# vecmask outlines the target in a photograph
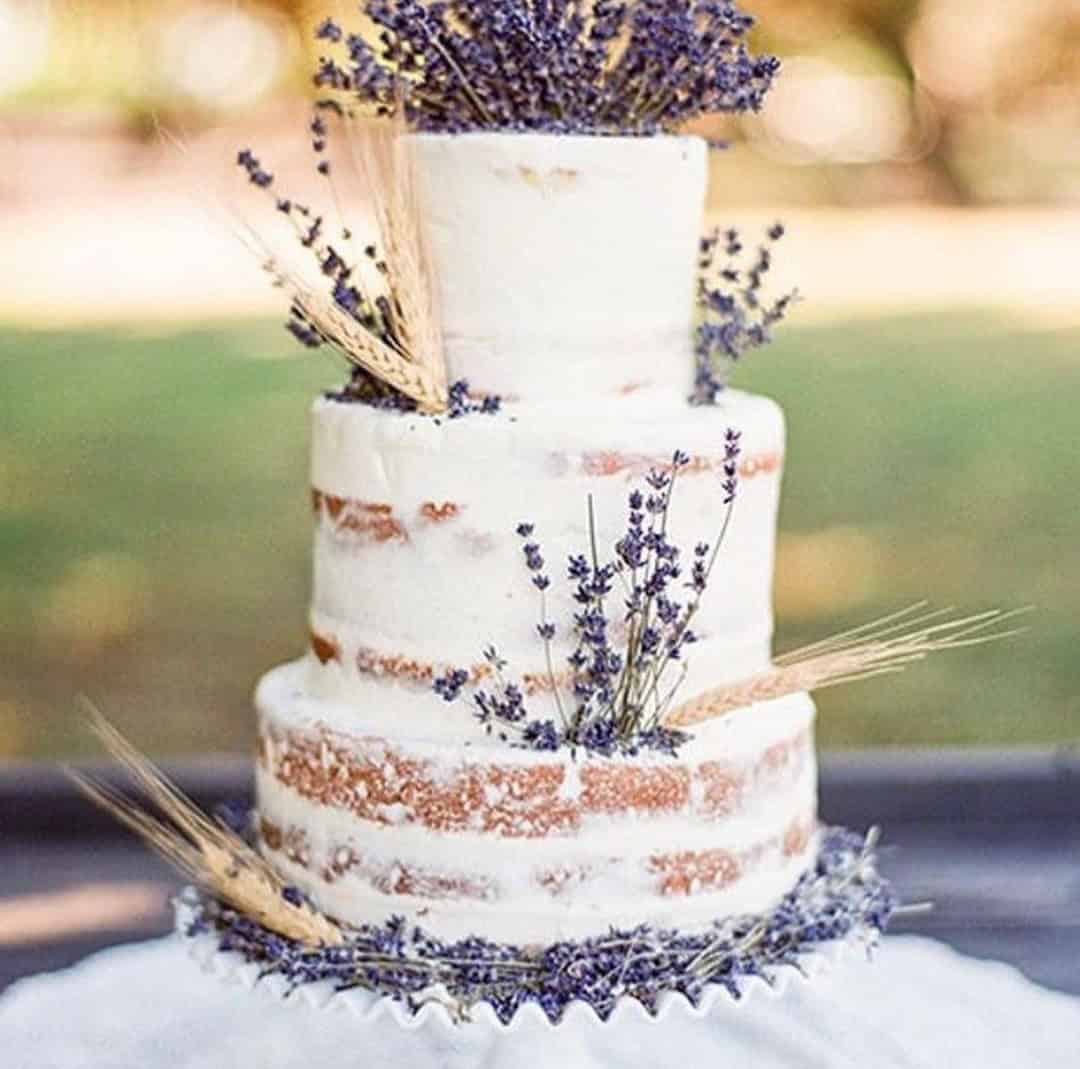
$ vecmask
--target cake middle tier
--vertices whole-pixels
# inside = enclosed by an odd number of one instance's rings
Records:
[[[482,677],[485,649],[493,645],[527,690],[543,690],[550,679],[538,626],[542,605],[525,564],[519,523],[531,523],[552,583],[545,593],[547,619],[555,623],[554,670],[565,669],[577,605],[566,569],[569,555],[591,555],[589,501],[595,518],[596,546],[600,562],[613,559],[615,543],[626,530],[629,493],[646,485],[649,470],[669,464],[676,448],[690,455],[672,493],[666,534],[683,551],[683,576],[671,585],[671,596],[685,601],[694,545],[717,540],[727,512],[724,489],[725,432],[730,426],[741,433],[737,496],[717,563],[692,626],[700,641],[687,648],[684,692],[751,673],[768,664],[772,628],[771,591],[784,429],[780,408],[765,398],[729,390],[718,407],[619,405],[613,413],[600,406],[516,406],[513,413],[440,420],[326,400],[315,403],[313,415],[312,497],[316,523],[308,689],[315,697],[376,704],[392,719],[403,712],[438,719],[440,702],[431,691],[432,678],[451,665]],[[625,597],[617,577],[608,600],[613,642],[619,648]]]

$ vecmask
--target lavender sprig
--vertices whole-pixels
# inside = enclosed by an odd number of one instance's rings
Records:
[[[767,345],[771,340],[771,329],[784,319],[792,303],[798,300],[798,292],[793,290],[770,302],[764,301],[762,290],[772,266],[772,248],[784,235],[784,227],[779,222],[768,229],[766,237],[748,266],[742,264],[744,247],[737,229],[714,230],[701,240],[697,299],[701,318],[695,336],[695,376],[691,404],[714,405],[726,385],[727,369],[747,352]]]
[[[362,274],[357,268],[358,262],[347,257],[342,248],[353,236],[343,224],[340,230],[341,245],[333,244],[326,234],[326,219],[302,201],[275,193],[275,177],[265,170],[250,149],[244,148],[237,155],[237,164],[247,173],[251,183],[270,194],[277,212],[289,219],[299,243],[314,258],[335,305],[361,328],[396,352],[405,351],[392,304],[384,295],[373,293],[362,281]],[[394,407],[393,400],[410,401],[361,367],[353,367],[349,382],[338,397]],[[293,302],[285,327],[300,343],[309,348],[317,348],[332,342],[299,304]],[[317,112],[311,121],[312,147],[317,159],[316,171],[327,181],[331,181],[330,165],[324,156],[328,134],[324,119]],[[362,252],[377,274],[384,275],[387,268],[374,245],[367,245]],[[269,262],[265,266],[279,284],[283,283],[275,263]]]
[[[359,269],[359,260],[350,255],[353,235],[343,218],[330,160],[326,156],[331,133],[323,114],[316,110],[308,126],[318,174],[329,184],[338,219],[336,229],[338,240],[327,237],[327,219],[299,200],[275,193],[275,177],[265,169],[250,149],[242,149],[237,155],[237,165],[245,171],[251,183],[271,196],[276,211],[289,219],[300,246],[313,257],[334,305],[359,327],[397,354],[408,355],[401,309],[393,293],[380,292],[365,283],[365,271]],[[348,383],[329,397],[342,402],[360,402],[389,411],[417,412],[418,401],[401,393],[360,365],[352,364]],[[496,395],[470,396],[468,381],[461,379],[449,384],[445,417],[452,419],[475,413],[494,414],[501,409],[501,399]],[[285,328],[305,348],[315,349],[335,342],[297,301],[292,302]],[[387,277],[389,268],[375,244],[366,244],[361,252],[369,277]],[[283,288],[285,280],[273,260],[263,266]]]
[[[745,41],[754,21],[728,0],[523,0],[363,0],[362,11],[380,29],[376,41],[345,30],[331,18],[320,24],[315,36],[328,47],[314,76],[316,86],[386,116],[402,111],[409,126],[422,131],[453,133],[480,130],[573,134],[649,136],[676,128],[702,114],[758,111],[780,66],[775,56],[752,56]]]
[[[663,726],[662,720],[686,673],[684,653],[699,639],[691,625],[700,608],[728,528],[737,491],[741,433],[730,427],[725,434],[722,490],[723,519],[714,539],[694,547],[689,576],[684,578],[682,551],[668,538],[668,519],[678,475],[691,463],[688,454],[676,450],[667,468],[650,471],[644,491],[635,487],[629,495],[625,533],[615,542],[612,560],[601,561],[592,500],[588,505],[589,543],[587,553],[570,555],[566,570],[576,608],[569,631],[574,640],[566,661],[568,670],[561,678],[554,669],[553,644],[558,629],[548,615],[546,595],[551,583],[533,523],[518,524],[526,568],[541,600],[537,632],[543,644],[547,679],[557,714],[555,721],[535,718],[527,710],[521,685],[505,681],[506,664],[492,647],[484,654],[496,688],[475,691],[476,716],[488,732],[511,744],[536,749],[568,748],[602,756],[631,755],[647,750],[673,755],[690,736]],[[463,694],[466,676],[463,669],[451,669],[434,681],[434,691],[449,702]],[[611,600],[617,582],[622,590],[621,629],[625,642],[616,648]]]

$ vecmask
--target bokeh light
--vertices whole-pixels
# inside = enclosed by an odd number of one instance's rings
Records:
[[[0,94],[11,93],[31,84],[42,72],[46,65],[49,53],[51,20],[49,0],[0,0]]]
[[[784,74],[773,90],[761,120],[766,146],[782,158],[795,162],[869,163],[892,159],[901,154],[912,130],[912,112],[909,87],[897,77],[856,75],[827,60],[811,56],[795,56],[785,61]]]
[[[210,108],[236,108],[254,103],[275,85],[284,72],[288,53],[283,26],[267,14],[221,4],[206,4],[183,11],[164,21],[155,32],[159,77],[164,89]]]

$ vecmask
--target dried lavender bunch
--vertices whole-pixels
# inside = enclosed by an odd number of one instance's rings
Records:
[[[401,111],[410,126],[421,131],[453,133],[481,130],[601,135],[656,135],[704,114],[758,111],[780,65],[775,56],[752,56],[745,41],[754,21],[728,0],[363,0],[362,10],[380,30],[375,43],[327,18],[315,32],[334,54],[321,57],[314,81],[319,88],[356,101],[385,117]]]
[[[534,524],[524,522],[517,527],[527,571],[539,595],[538,636],[543,646],[547,680],[557,716],[553,719],[533,718],[526,706],[523,688],[505,678],[506,663],[493,646],[484,653],[496,688],[478,690],[472,695],[479,721],[498,738],[532,750],[580,749],[600,756],[634,755],[646,749],[674,756],[689,735],[663,726],[662,720],[685,675],[684,652],[698,640],[691,626],[705,593],[729,523],[736,494],[740,432],[729,427],[725,435],[723,498],[724,516],[715,540],[694,546],[688,576],[684,576],[682,551],[667,538],[668,518],[678,475],[691,461],[686,453],[676,450],[667,469],[654,469],[647,477],[645,490],[635,489],[629,494],[625,532],[615,545],[612,560],[600,562],[591,497],[589,503],[590,543],[587,554],[569,556],[566,575],[574,585],[573,643],[564,680],[554,670],[553,645],[558,626],[549,617],[546,594],[551,584],[540,545],[533,540]],[[448,702],[460,697],[470,676],[457,667],[436,678],[433,690]],[[625,640],[616,648],[610,602],[617,582],[622,592],[621,624]],[[676,592],[680,578],[685,598]]]
[[[784,227],[778,223],[771,226],[748,267],[743,264],[744,247],[738,231],[715,229],[701,240],[697,298],[701,319],[695,336],[695,376],[691,404],[713,405],[726,385],[727,369],[747,352],[767,345],[771,340],[771,329],[784,318],[791,305],[798,299],[798,292],[793,290],[770,302],[763,300],[764,282],[772,266],[774,245],[785,235]]]
[[[414,1012],[430,1001],[441,1001],[457,1020],[468,1020],[470,1008],[485,1001],[506,1024],[525,1003],[536,1002],[554,1024],[573,1001],[583,1001],[605,1020],[621,998],[635,998],[654,1013],[664,992],[677,991],[696,1004],[711,985],[721,985],[737,1000],[747,977],[758,976],[771,981],[782,966],[799,968],[801,957],[832,941],[852,937],[873,945],[897,906],[895,895],[874,867],[875,834],[861,837],[838,828],[824,833],[816,860],[797,885],[769,913],[731,918],[695,935],[643,925],[630,930],[614,929],[595,938],[528,947],[500,944],[475,936],[450,944],[392,917],[384,924],[350,931],[345,945],[314,950],[268,931],[249,918],[200,893],[188,890],[179,905],[180,928],[189,935],[214,932],[221,950],[238,952],[246,961],[260,964],[263,975],[281,975],[293,986],[330,979],[341,990],[357,986],[401,1002]],[[432,992],[441,983],[445,996]]]

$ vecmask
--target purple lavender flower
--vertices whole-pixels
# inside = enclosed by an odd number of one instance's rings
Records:
[[[560,744],[559,732],[551,720],[533,720],[526,725],[522,733],[522,741],[526,747],[540,751],[553,751],[558,749]]]
[[[448,703],[456,700],[469,678],[469,673],[463,669],[449,669],[446,673],[435,678],[433,682],[433,690]]]
[[[475,130],[537,131],[560,134],[625,134],[646,136],[678,128],[697,115],[758,111],[780,67],[774,56],[752,56],[745,41],[754,22],[727,0],[701,0],[677,6],[666,0],[584,0],[580,2],[512,0],[365,0],[363,10],[379,30],[376,38],[345,34],[332,19],[320,24],[315,35],[341,54],[321,57],[315,77],[316,86],[350,94],[379,115],[392,115],[402,106],[406,120],[418,130],[453,133]]]
[[[704,558],[698,557],[692,564],[690,585],[694,592],[699,594],[703,593],[706,588],[707,582],[707,566]]]
[[[690,740],[690,736],[684,732],[660,726],[656,726],[641,733],[639,743],[643,749],[647,749],[673,757],[677,756],[679,748]]]
[[[674,591],[683,574],[682,552],[667,536],[668,514],[677,480],[692,460],[683,450],[673,452],[669,468],[657,468],[648,474],[649,496],[634,488],[628,496],[627,526],[614,546],[612,561],[600,560],[591,500],[589,510],[590,554],[571,554],[566,562],[575,608],[569,630],[572,645],[565,657],[570,680],[558,679],[553,666],[551,644],[557,632],[547,615],[545,593],[551,584],[534,524],[525,521],[516,526],[527,574],[541,594],[537,634],[544,644],[549,686],[562,727],[555,728],[559,744],[598,755],[635,754],[646,748],[672,754],[686,736],[662,728],[663,715],[679,682],[665,681],[665,672],[673,665],[680,665],[687,649],[699,640],[691,624],[704,594],[724,536],[736,490],[740,433],[732,427],[724,434],[724,519],[714,541],[696,543],[690,563],[689,600],[681,600]],[[477,717],[488,731],[519,746],[546,746],[553,736],[525,727],[541,723],[526,713],[522,693],[501,677],[505,665],[492,650],[485,654],[496,675],[497,688],[476,694]],[[609,605],[617,578],[621,584],[625,641],[616,649]]]
[[[771,328],[784,319],[792,303],[798,299],[798,291],[791,291],[770,302],[763,302],[762,296],[765,280],[772,267],[772,246],[784,236],[784,226],[777,222],[766,231],[766,238],[749,267],[741,267],[739,259],[744,249],[737,230],[729,229],[723,235],[716,229],[702,239],[700,247],[698,297],[701,319],[695,335],[695,373],[691,404],[714,405],[727,382],[723,364],[733,364],[749,351],[763,347],[771,341]],[[726,263],[718,262],[716,256],[722,237]]]
[[[303,346],[310,348],[318,348],[324,344],[324,340],[315,328],[294,313],[286,322],[285,327]]]
[[[273,183],[273,175],[263,170],[259,161],[250,150],[246,148],[237,153],[237,164],[246,171],[252,184],[264,189],[270,188]]]
[[[469,394],[469,384],[467,380],[461,379],[451,383],[448,392],[448,405],[447,414],[449,419],[456,419],[475,413],[494,414],[501,410],[501,399],[495,395],[483,395],[476,400]]]
[[[543,573],[544,561],[538,543],[526,541],[522,548],[527,568],[531,574],[531,582],[536,589],[542,592],[548,589],[551,583],[549,575]],[[524,530],[531,533],[534,525],[522,524],[516,529],[520,535]],[[527,538],[528,534],[521,535]]]
[[[538,571],[542,569],[544,564],[539,545],[536,543],[528,542],[523,547],[523,552],[525,556],[527,568],[531,571]]]
[[[722,484],[725,505],[731,505],[735,498],[737,489],[737,462],[741,452],[741,432],[729,427],[725,434],[725,459],[723,470],[725,478]]]
[[[305,900],[303,893],[296,887],[291,885],[287,885],[281,889],[281,896],[286,902],[295,907],[301,906]]]
[[[653,468],[646,477],[646,482],[654,491],[661,491],[666,489],[671,480],[669,473],[660,468]]]
[[[609,719],[597,719],[588,723],[578,732],[578,740],[581,746],[590,752],[604,756],[610,756],[615,753],[618,746],[617,729],[613,721]]]
[[[333,19],[328,17],[321,22],[316,29],[315,34],[316,39],[321,39],[336,43],[341,41],[343,36],[341,28]]]

